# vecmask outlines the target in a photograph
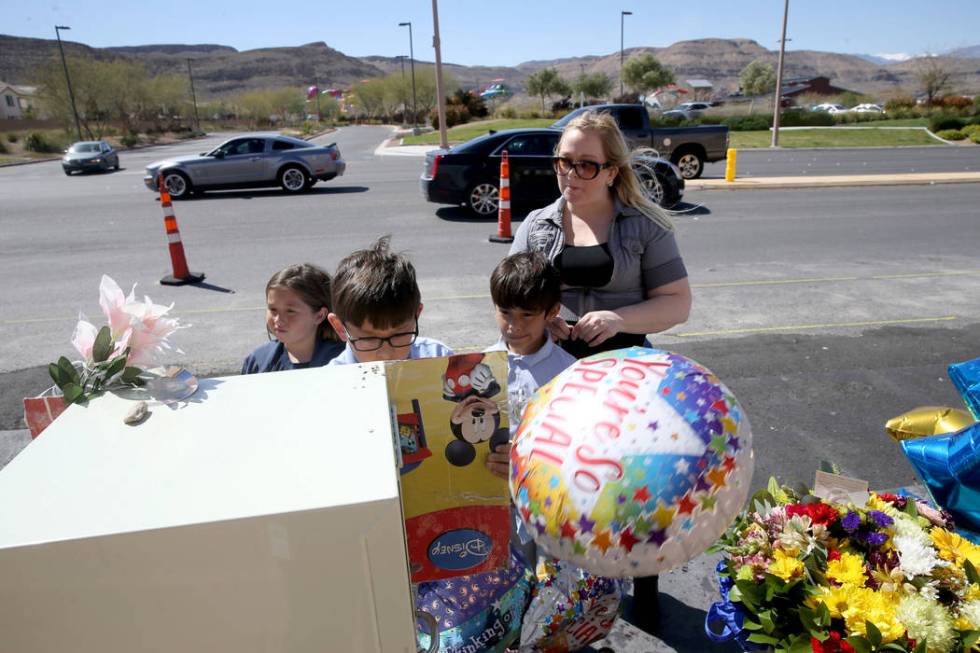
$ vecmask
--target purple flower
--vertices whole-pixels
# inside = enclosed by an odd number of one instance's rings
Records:
[[[881,511],[873,510],[868,512],[869,516],[879,528],[885,528],[892,525],[894,523],[892,518]]]
[[[869,547],[879,547],[886,543],[888,539],[887,534],[883,533],[875,532],[869,532],[866,537]]]
[[[855,511],[848,511],[847,515],[841,520],[841,524],[844,529],[849,532],[852,532],[858,529],[861,523],[861,518]]]

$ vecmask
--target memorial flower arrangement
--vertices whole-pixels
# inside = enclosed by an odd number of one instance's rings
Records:
[[[97,329],[81,312],[71,340],[81,359],[74,362],[63,356],[48,366],[49,373],[55,384],[62,392],[66,405],[83,401],[116,385],[139,385],[145,368],[156,363],[162,355],[169,353],[182,353],[168,338],[181,327],[177,318],[166,317],[173,305],[165,306],[153,303],[149,297],[144,296],[143,302],[135,299],[135,287],[126,295],[112,278],[103,274],[100,285],[100,305],[108,324]]]
[[[953,653],[980,650],[980,547],[954,533],[945,515],[909,498],[873,492],[865,505],[826,502],[807,493],[798,493],[771,480],[767,489],[757,494],[713,549],[725,553],[718,567],[723,600],[711,609],[724,616],[736,640],[746,650],[771,648],[778,652],[823,653],[887,651],[925,653]]]

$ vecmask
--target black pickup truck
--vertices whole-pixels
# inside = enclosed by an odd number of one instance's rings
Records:
[[[561,129],[571,120],[582,113],[589,110],[607,112],[613,116],[631,147],[647,147],[653,149],[676,165],[685,179],[694,179],[701,176],[705,163],[719,161],[726,158],[729,141],[729,130],[727,126],[664,127],[651,127],[646,107],[639,104],[602,104],[583,107],[572,111],[551,126]]]

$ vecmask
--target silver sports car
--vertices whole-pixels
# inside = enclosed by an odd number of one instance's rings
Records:
[[[303,140],[281,135],[250,135],[231,139],[209,152],[194,156],[177,157],[155,162],[146,167],[145,185],[152,191],[158,191],[161,174],[168,192],[175,199],[183,198],[193,192],[222,189],[280,186],[287,192],[295,193],[307,190],[318,180],[325,181],[344,174],[346,167],[336,143],[325,146],[319,146]]]

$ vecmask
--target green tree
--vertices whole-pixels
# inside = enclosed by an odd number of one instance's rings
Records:
[[[569,84],[559,76],[557,70],[553,68],[543,68],[529,76],[524,84],[529,95],[538,96],[541,98],[542,106],[542,111],[545,111],[545,99],[555,95],[559,95],[563,96],[571,94],[571,88]]]
[[[949,86],[951,72],[940,58],[932,55],[919,58],[916,68],[916,75],[927,97],[928,105],[932,104],[934,99],[941,95],[944,90]]]
[[[622,74],[624,83],[636,92],[644,94],[659,88],[675,82],[674,72],[664,66],[650,53],[644,53],[630,58],[624,65]]]
[[[741,89],[744,94],[751,97],[749,112],[752,112],[755,96],[771,93],[775,89],[776,81],[776,75],[771,64],[757,59],[748,64],[741,72],[739,78]]]
[[[579,75],[573,82],[572,87],[574,92],[583,94],[587,98],[604,98],[608,96],[612,90],[613,83],[610,77],[604,73],[600,72],[593,73],[584,73]]]

